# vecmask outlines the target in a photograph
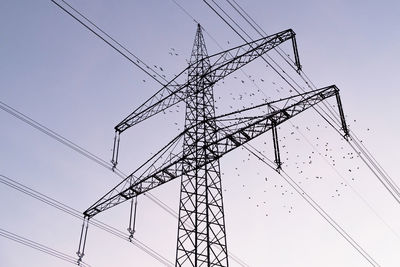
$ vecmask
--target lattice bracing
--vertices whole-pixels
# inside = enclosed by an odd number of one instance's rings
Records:
[[[190,72],[196,69],[194,65],[209,64],[202,75],[213,79],[206,87],[211,86],[235,71],[263,55],[267,52],[288,40],[292,40],[293,44],[297,68],[300,69],[301,67],[298,57],[294,31],[290,29],[283,31],[231,49],[209,56],[203,58],[199,58],[199,62],[191,61],[191,65],[185,69],[156,93],[118,124],[114,129],[120,133],[127,129],[153,116],[158,113],[163,111],[184,100],[189,87],[197,78],[189,73],[189,77],[187,81],[183,83],[179,83],[179,78],[183,77],[186,72]]]
[[[291,29],[209,56],[205,44],[200,24],[198,26],[189,66],[115,127],[116,133],[112,161],[115,167],[118,157],[119,135],[130,127],[159,113],[182,101],[186,103],[185,126],[183,131],[144,164],[106,194],[84,212],[86,221],[100,213],[177,178],[181,177],[176,259],[176,266],[228,266],[228,253],[227,249],[220,166],[219,159],[226,154],[258,137],[269,130],[273,131],[275,158],[278,170],[281,166],[277,133],[277,126],[329,98],[336,97],[345,138],[348,133],[340,100],[339,89],[334,85],[301,94],[239,110],[219,116],[215,115],[213,86],[220,80],[288,40],[292,40],[297,70],[301,69],[296,45],[295,34]],[[180,143],[183,148],[178,153],[174,150]],[[177,81],[187,73],[186,82]],[[78,255],[84,255],[80,250]]]
[[[339,95],[339,89],[335,85],[276,101],[261,104],[248,109],[244,109],[214,118],[217,125],[211,124],[210,127],[214,127],[218,138],[211,144],[204,146],[209,150],[214,151],[213,156],[210,161],[217,160],[225,154],[270,130],[272,121],[278,125],[295,116],[326,99],[335,96]],[[85,215],[91,217],[102,211],[124,202],[128,199],[146,192],[154,188],[183,175],[189,169],[183,170],[184,161],[191,162],[195,159],[192,149],[188,149],[172,155],[162,166],[151,168],[149,172],[145,172],[141,174],[136,172],[131,174],[123,181],[92,206],[85,211]],[[269,111],[267,114],[256,116],[235,118],[234,116],[252,109],[259,109],[263,107]],[[190,129],[188,127],[180,136]],[[280,109],[272,108],[271,106],[280,107]],[[219,149],[213,149],[216,145]],[[192,165],[192,169],[196,167]]]

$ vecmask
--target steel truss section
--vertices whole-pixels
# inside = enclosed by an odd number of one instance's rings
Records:
[[[212,55],[208,56],[200,24],[198,26],[189,66],[115,127],[116,133],[112,160],[114,167],[117,163],[120,133],[183,100],[186,104],[185,125],[183,131],[155,155],[169,155],[160,165],[156,156],[152,157],[144,164],[106,194],[84,212],[86,222],[95,215],[155,188],[176,178],[181,177],[181,185],[177,242],[176,266],[228,266],[228,257],[219,160],[222,156],[256,138],[269,130],[273,131],[275,158],[278,171],[281,167],[277,131],[277,126],[334,95],[338,105],[345,139],[348,134],[339,94],[339,89],[334,85],[297,95],[218,116],[215,115],[213,85],[220,80],[284,42],[291,39],[295,55],[295,64],[300,71],[301,67],[296,46],[295,34],[291,29]],[[169,150],[177,145],[183,139],[183,150],[178,153]],[[188,76],[186,82],[180,85],[177,81],[186,72]],[[84,254],[84,241],[82,250],[79,245],[78,255],[80,260]],[[245,115],[255,111],[262,111],[261,115]],[[87,238],[82,229],[81,241]]]
[[[339,89],[334,85],[327,87],[276,101],[261,104],[251,108],[251,109],[265,107],[266,110],[271,110],[272,105],[276,106],[280,105],[281,108],[259,116],[239,118],[234,118],[234,116],[244,111],[248,111],[250,108],[224,115],[215,118],[216,125],[209,124],[210,127],[214,127],[218,137],[216,141],[206,146],[207,150],[211,145],[218,147],[210,161],[216,160],[236,148],[244,144],[266,132],[272,128],[272,121],[274,120],[277,126],[282,123],[324,100],[339,94]],[[144,193],[167,182],[183,175],[188,170],[183,170],[183,164],[192,162],[194,153],[190,150],[171,155],[170,160],[165,162],[162,166],[151,168],[141,174],[137,175],[138,170],[128,176],[126,179],[116,186],[84,212],[85,216],[92,217],[101,212],[119,204],[131,198]],[[219,122],[225,122],[229,120],[233,122],[231,125],[223,125]],[[345,137],[347,132],[347,127],[345,131]],[[185,134],[186,129],[181,135]],[[341,125],[346,125],[345,122]]]
[[[222,195],[220,167],[219,160],[212,160],[218,148],[215,144],[217,138],[214,103],[213,84],[215,72],[209,72],[210,63],[200,25],[199,24],[191,57],[188,81],[191,81],[188,85],[186,103],[185,128],[183,151],[183,156],[187,160],[183,161],[183,173],[181,183],[176,262],[176,266],[228,266],[228,259]]]
[[[206,89],[235,71],[263,55],[288,40],[292,40],[295,57],[295,65],[299,71],[301,68],[296,43],[294,30],[289,29],[284,31],[274,34],[216,54],[199,59],[205,62],[191,62],[191,64],[146,101],[123,120],[115,126],[115,130],[120,133],[135,125],[176,104],[186,99],[188,88],[195,80],[195,75],[189,73],[197,69],[192,65],[201,64],[209,64],[208,69],[205,69],[203,75],[210,77],[212,82],[206,85]],[[188,79],[185,83],[181,84],[177,81],[189,71]]]

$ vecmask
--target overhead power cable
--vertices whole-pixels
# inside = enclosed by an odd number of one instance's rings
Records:
[[[347,183],[352,190],[381,222],[400,240],[400,235],[388,224],[368,202],[354,187],[350,185],[346,179],[340,174],[336,167],[332,166],[332,164],[326,160],[318,150],[298,128],[290,120],[289,122],[295,129],[306,141],[312,148],[334,171],[341,179],[343,181]],[[400,191],[399,187],[396,184],[383,168],[376,160],[356,135],[354,132],[352,132],[350,142],[354,139],[358,140],[357,144],[363,148],[365,152],[369,155],[369,159],[375,162],[376,168],[381,170],[379,172],[383,175],[387,176],[387,180],[391,182],[396,189],[397,187],[397,191]],[[250,20],[257,25],[258,29],[251,25],[260,35],[261,37],[268,35],[240,5],[234,0],[233,0],[240,9],[246,14],[247,18],[240,14],[249,24],[249,20]],[[332,116],[338,121],[340,120],[339,116],[336,111],[330,104],[325,102],[321,102],[328,110]],[[308,77],[302,68],[301,73],[307,78],[305,79],[300,75],[310,89],[314,90],[318,88],[314,84]],[[278,46],[274,50],[278,49],[278,54],[293,68],[295,67],[287,62],[286,58],[293,63],[295,62]],[[216,39],[203,27],[202,27],[207,34],[221,50],[223,50],[222,46],[218,43]],[[257,85],[252,79],[248,79],[259,89],[260,89]],[[189,17],[193,18],[187,10],[185,10],[185,13],[189,13]],[[367,161],[367,168],[372,168]],[[266,96],[265,92],[260,90],[263,95]],[[229,0],[225,0],[231,5],[232,5]],[[269,167],[274,168],[271,166],[275,163],[271,163]],[[361,152],[353,150],[358,154]],[[301,87],[302,92],[306,92]],[[251,144],[247,146],[252,147]],[[373,170],[372,172],[377,175]],[[312,87],[309,87],[311,83]],[[247,77],[247,74],[244,75]]]
[[[361,245],[350,236],[329,214],[308,194],[306,192],[297,182],[284,171],[281,171],[279,174],[298,194],[300,196],[320,215],[322,216],[324,220],[330,224],[352,247],[366,260],[373,266],[378,267],[380,266],[369,253],[364,250]],[[276,169],[272,166],[273,162],[266,157],[262,152],[253,147],[250,148],[252,149],[246,148],[249,152],[266,165],[276,171]]]
[[[158,79],[161,79],[168,82],[164,76],[158,73],[148,65],[141,60],[124,46],[108,34],[85,16],[80,12],[64,0],[56,1],[50,0],[65,12],[93,33],[126,58],[132,63],[138,67],[148,75],[159,83],[164,86],[164,84]],[[164,203],[160,203],[159,200],[147,192],[148,193],[143,194],[148,197],[158,205],[173,216],[177,216],[177,214],[172,213],[170,208],[165,208],[167,207]],[[236,256],[229,252],[229,256],[241,266],[249,266]],[[127,176],[120,171],[116,169],[116,174],[122,178]],[[148,69],[154,74],[152,74],[144,69]],[[115,168],[108,166],[104,167],[113,169]],[[140,66],[139,64],[143,65],[144,67]],[[180,4],[174,2],[178,5]],[[125,55],[124,51],[127,53]]]
[[[351,134],[351,138],[348,139],[350,146],[360,157],[364,156],[363,161],[371,172],[375,175],[385,188],[395,199],[398,203],[400,198],[400,189],[395,182],[387,173],[363,144],[353,131]],[[321,108],[319,103],[315,106],[322,109],[322,112],[329,118],[326,118],[316,109],[319,114],[340,134],[339,130],[341,126],[339,125],[340,118],[335,109],[328,103],[322,101],[322,105],[328,110],[329,114]],[[260,36],[268,35],[248,14],[237,2],[233,0],[240,10],[240,11],[228,0],[226,0],[245,20],[248,23],[253,27]],[[299,75],[307,85],[312,90],[317,88],[303,71],[302,69]],[[273,49],[280,50],[276,52],[293,68],[295,67],[288,62],[287,58],[293,62],[287,54],[279,47]],[[238,26],[241,31],[245,33],[248,38],[252,39],[221,7],[212,0],[225,15]],[[393,232],[395,231],[374,211],[373,211],[391,230]],[[213,9],[225,23],[230,24],[214,9]],[[306,140],[310,144],[311,144],[298,128],[297,130]],[[241,38],[245,40],[231,25],[229,25]],[[306,92],[303,88],[296,83],[296,84],[302,92]],[[365,203],[372,209],[372,207],[360,196]],[[272,61],[281,69],[282,69],[276,61]],[[283,71],[287,76],[291,76],[289,74]],[[242,15],[242,10],[247,16]],[[257,25],[258,29],[253,25],[253,23]],[[350,145],[352,141],[355,145]],[[301,75],[302,73],[306,78],[306,79]],[[359,149],[354,148],[359,146]],[[260,31],[261,31],[265,34],[263,35]],[[270,56],[269,59],[273,59]],[[253,22],[252,24],[249,20]],[[338,171],[334,168],[336,172]],[[209,4],[205,1],[209,6]]]
[[[200,24],[186,9],[175,0],[171,0],[176,6],[184,12],[187,16],[191,18],[196,25],[199,24]]]
[[[324,117],[324,116],[320,114],[329,124],[331,124],[332,127],[336,130],[336,129],[329,120]],[[331,120],[332,121],[333,120],[334,121],[331,116],[325,113],[325,115],[329,117]],[[318,109],[317,112],[319,113]],[[215,3],[214,0],[213,2]],[[282,78],[284,79],[283,76]],[[295,90],[297,91],[296,88]]]
[[[72,264],[77,265],[77,259],[65,253],[59,251],[52,248],[39,243],[27,238],[21,236],[6,230],[0,228],[0,236],[16,242],[46,254],[64,261],[68,262]],[[80,262],[80,266],[86,267],[90,267],[90,265],[84,262]]]
[[[292,83],[294,83],[298,88],[302,88],[292,77],[288,75],[278,63],[267,54],[266,55],[267,59],[262,54],[261,58],[264,62],[274,70],[276,74],[288,84],[293,90],[299,94],[301,94],[301,91],[295,87]],[[213,0],[211,0],[221,12],[229,18],[250,40],[248,40],[233,26],[208,2],[205,0],[202,1],[219,17],[247,44],[251,44],[249,43],[255,40],[249,36],[245,30],[240,26],[226,13],[224,9]],[[333,122],[326,118],[326,117],[330,118],[330,115],[323,110],[319,110],[317,105],[312,107],[331,127],[340,134],[341,134],[339,130],[334,126],[335,122]],[[275,66],[271,64],[268,60],[272,61],[275,65]],[[339,127],[340,129],[340,125],[336,123]],[[284,76],[286,74],[287,78]]]
[[[1,101],[0,102],[0,108],[11,115],[27,124],[43,133],[64,145],[70,148],[76,152],[102,166],[110,170],[112,169],[110,164],[97,156],[78,145],[74,143],[70,140],[62,136],[38,122],[20,112],[12,107]]]
[[[132,53],[124,46],[100,28],[85,16],[77,10],[64,0],[51,0],[51,1],[69,15],[86,28],[102,40],[120,54],[144,72],[154,80],[161,85],[164,86],[164,83],[160,82],[160,78],[163,79],[163,77],[157,73],[149,66],[142,61],[142,60]],[[93,26],[94,27],[90,27],[89,24]],[[73,14],[74,11],[77,14]],[[77,17],[80,16],[81,18]],[[83,22],[86,21],[87,23]],[[151,71],[152,73],[148,72]]]
[[[353,141],[357,147],[361,147],[359,152],[365,155],[368,160],[368,164],[372,165],[380,174],[389,180],[391,184],[390,186],[396,191],[400,192],[400,188],[391,178],[383,168],[368,150],[362,143],[360,139],[358,138],[354,132],[352,132]],[[266,35],[268,34],[263,30],[259,24],[257,24],[251,16],[234,0],[232,0],[241,11],[238,10],[231,2],[231,0],[226,0],[240,15],[241,17],[245,19],[247,23],[249,23],[252,28],[255,29],[260,36],[263,36],[260,30]],[[317,89],[313,82],[309,79],[303,69],[299,75],[300,76],[310,89]],[[339,122],[340,120],[339,116],[334,108],[328,103],[322,101],[322,103],[332,115],[333,118]],[[280,56],[284,59],[289,58],[280,47],[276,47],[281,51],[277,51]],[[306,76],[307,79],[304,79],[301,74],[301,73]],[[248,18],[253,22],[249,22]],[[246,16],[241,13],[243,12]],[[257,26],[255,28],[254,24]]]
[[[394,181],[386,176],[385,172],[379,170],[379,165],[375,164],[373,159],[369,159],[369,155],[366,153],[363,155],[367,158],[368,162],[363,158],[362,159],[373,173],[379,180],[384,186],[387,190],[395,199],[399,203],[399,199],[400,195],[398,190],[398,186],[393,182]],[[325,120],[327,122],[338,132],[339,132],[333,125],[336,118],[336,124],[338,119],[336,115],[331,111],[331,115],[327,114],[322,108],[322,112],[329,118],[329,120],[323,115],[315,107],[315,109]],[[233,30],[245,41],[247,40],[228,22],[224,18],[205,0],[203,1]],[[230,19],[234,22],[234,24],[252,40],[252,38],[232,19],[214,0],[210,0]],[[381,174],[382,178],[378,176],[376,172],[372,169],[370,165],[376,167],[377,172]],[[354,150],[359,154],[362,154],[356,150],[350,143],[353,140],[350,140],[349,143]],[[363,152],[362,148],[358,144],[359,151]],[[297,91],[293,86],[289,83],[290,86]],[[289,80],[283,79],[287,82]],[[251,24],[247,19],[246,21]],[[329,107],[326,108],[330,111]],[[230,3],[229,0],[226,1]],[[238,10],[235,8],[236,12]]]
[[[350,188],[357,196],[368,208],[392,233],[400,240],[400,236],[395,229],[391,226],[385,220],[371,205],[350,183],[349,182],[339,171],[336,167],[331,164],[322,154],[314,144],[298,129],[299,134],[304,138],[304,139],[321,158],[337,175],[342,181],[343,182],[349,186]],[[293,123],[292,126],[294,126]]]
[[[394,188],[395,191],[400,192],[400,188],[376,159],[372,154],[365,146],[358,136],[357,135],[353,133],[352,138],[357,141],[355,142],[362,154],[367,158],[371,165],[373,165],[378,172],[383,176],[391,183]]]
[[[111,163],[109,163],[85,149],[68,139],[64,137],[40,123],[5,103],[0,100],[0,109],[8,113],[18,119],[24,122],[64,145],[72,149],[76,152],[100,165],[111,171],[113,168]],[[178,214],[175,211],[162,201],[149,192],[145,192],[144,195],[173,217],[178,218]],[[249,266],[244,262],[240,258],[230,252],[229,254],[230,257],[241,266]],[[123,180],[127,175],[122,172],[119,169],[115,168],[113,173],[114,173]],[[123,238],[129,241],[124,233],[121,232],[118,234],[122,234]],[[79,218],[83,218],[80,212],[76,210],[79,214]],[[145,248],[145,244],[138,244]],[[91,224],[95,224],[92,221],[96,221],[92,219]],[[116,233],[114,230],[110,232]],[[62,211],[66,212],[65,210]]]
[[[318,214],[322,216],[324,220],[338,232],[352,247],[374,267],[379,267],[380,265],[373,259],[369,253],[365,251],[359,243],[350,236],[344,228],[339,225],[317,202],[301,188],[299,184],[297,183],[284,171],[282,171],[277,173],[309,204],[310,204],[313,209],[318,212]],[[276,168],[274,162],[268,159],[268,157],[262,152],[250,144],[247,144],[247,146],[243,146],[247,151],[253,155],[259,160],[270,168],[276,171]],[[282,175],[283,172],[286,175]]]
[[[364,163],[368,168],[378,179],[393,198],[400,204],[400,188],[396,183],[387,173],[363,144],[356,134],[352,132],[348,141],[350,146],[361,158]],[[318,104],[313,108],[340,134],[339,130],[335,129],[334,125],[340,128],[339,120],[340,121],[339,116],[330,104],[322,102],[322,105],[326,108],[327,112]],[[242,18],[244,18],[246,22],[262,36],[264,35],[257,29],[260,29],[266,36],[267,34],[249,15],[235,0],[232,1],[239,7],[240,11],[228,0],[226,0]],[[244,40],[247,40],[231,25],[205,0],[203,0],[222,20]],[[317,88],[314,84],[302,70],[299,75],[311,90]],[[248,38],[252,39],[243,29],[243,28],[236,23],[214,0],[210,0],[236,25],[241,31],[245,33]],[[285,53],[276,52],[287,62],[286,57],[290,59]],[[277,62],[273,61],[292,81],[294,81],[288,73],[284,72]],[[296,83],[295,83],[301,91],[306,92],[303,88]],[[322,113],[329,118],[325,118],[316,108],[320,108]],[[279,46],[278,49],[283,52]],[[302,73],[306,78],[306,79],[301,75]],[[293,87],[290,83],[289,85],[293,88]],[[289,65],[293,68],[292,64]],[[350,144],[354,142],[354,145]],[[244,16],[241,11],[245,14]],[[286,82],[289,82],[285,79]]]
[[[103,167],[111,171],[113,170],[112,164],[104,160],[97,156],[63,136],[59,134],[40,123],[5,103],[0,100],[0,109],[1,109],[11,115],[41,132],[62,144],[68,147],[83,156],[89,159]],[[170,213],[170,210],[167,209],[165,203],[163,203],[148,192],[145,195],[164,210]],[[121,178],[125,178],[127,176],[120,170],[115,167],[114,173]]]
[[[261,36],[269,35],[261,27],[259,24],[257,24],[251,16],[234,0],[233,1],[236,5],[235,7],[230,0],[226,0],[231,7],[233,7],[236,12]],[[294,61],[284,52],[282,48],[278,46],[274,49],[283,60],[294,70],[294,64],[293,66]],[[309,89],[314,90],[318,88],[314,84],[308,77],[305,73],[303,69],[299,70],[301,71],[296,71],[305,83]],[[321,104],[326,107],[328,111],[334,119],[336,119],[337,124],[340,125],[340,118],[337,116],[338,114],[335,115],[335,110],[328,107],[331,106],[323,101]],[[305,90],[300,86],[296,84],[298,86],[299,90],[305,92]],[[283,70],[275,60],[274,63],[278,65],[281,70]],[[283,72],[289,77],[290,77],[289,73]],[[291,80],[295,80],[292,77]],[[317,106],[320,107],[320,103]],[[304,79],[303,75],[306,77]]]
[[[1,109],[18,119],[24,122],[43,133],[75,151],[105,168],[112,171],[112,165],[104,160],[96,156],[92,153],[83,148],[75,143],[36,121],[12,107],[1,101],[0,102],[0,109]],[[144,193],[144,195],[161,208],[168,213],[174,217],[178,219],[178,214],[171,208],[166,204],[149,192]],[[242,266],[249,266],[235,255],[231,253],[228,255],[235,261]],[[113,172],[123,180],[127,175],[118,169],[116,167]]]
[[[399,205],[400,203],[400,194],[396,186],[379,170],[375,164],[371,164],[371,160],[365,153],[362,148],[356,143],[354,143],[354,146],[350,141],[349,144],[350,146],[366,165],[374,175],[381,183],[384,187],[392,196],[396,201]]]
[[[0,174],[0,183],[31,197],[78,219],[83,221],[83,216],[81,212],[57,200],[35,190],[14,180],[7,176]],[[136,238],[129,239],[126,233],[96,219],[91,219],[90,224],[115,236],[131,243],[165,266],[173,266],[173,263],[156,251],[145,244],[141,241]],[[77,258],[73,260],[77,263]]]
[[[155,79],[161,84],[164,84],[154,77],[157,76],[165,81],[167,80],[159,74],[141,60],[108,34],[91,21],[85,16],[65,1],[61,0],[61,2],[66,6],[61,6],[61,4],[53,0],[51,1],[54,3],[100,38],[127,58],[129,57],[121,51],[123,50],[137,61],[129,60],[136,65],[151,77]],[[265,34],[265,32],[248,14],[236,1],[233,1],[246,16],[245,16],[228,0],[227,1],[261,36],[260,30]],[[389,180],[389,187],[385,186],[389,191],[389,188],[396,188],[395,193],[388,191],[394,196],[400,196],[398,187],[390,177],[389,178],[385,171],[378,170],[379,173],[383,174],[385,180]],[[207,1],[203,1],[208,5],[237,33],[241,38],[247,42],[245,38],[239,33],[213,8],[211,6]],[[223,13],[229,17],[241,30],[243,32],[251,39],[251,38],[229,15],[216,3],[212,0]],[[69,8],[95,28],[93,29],[83,22],[83,21],[66,9],[67,6]],[[366,156],[368,161],[363,161],[368,164],[375,166],[376,159],[370,156]],[[192,16],[178,3],[174,0],[172,0],[175,4],[196,22],[197,20]],[[142,63],[146,68],[151,70],[153,74],[148,73],[145,69],[136,63]],[[336,117],[332,117],[325,113],[332,122],[339,119]],[[337,131],[330,121],[320,114],[333,128]],[[259,30],[249,21],[249,19],[258,26]],[[286,58],[282,54],[278,52],[282,58]],[[282,75],[281,77],[290,84]],[[312,85],[316,88],[310,80],[308,79]],[[106,37],[110,40],[106,41],[105,37]],[[328,111],[332,112],[332,110],[328,108]],[[122,49],[119,49],[115,46],[118,46]],[[324,103],[322,104],[326,106],[328,104]],[[366,150],[360,150],[364,153]],[[310,86],[308,82],[306,81],[307,85]],[[278,73],[278,72],[275,68],[274,70]],[[293,89],[297,90],[291,85]],[[114,45],[111,44],[112,41]],[[290,64],[291,67],[294,67]]]
[[[316,202],[311,199],[313,201],[308,200],[309,204],[311,204],[314,208],[314,209],[319,207],[320,209],[316,209],[341,235],[364,257],[374,266],[379,266],[370,255],[363,250],[361,246],[359,246],[357,242],[349,236],[347,232],[345,232],[335,221],[331,221],[333,220],[325,211],[321,209]],[[270,168],[275,169],[273,166],[274,162],[268,163],[263,160],[263,162],[269,166]],[[333,118],[336,119],[334,114],[330,113],[332,115],[326,114],[330,119],[334,121]],[[247,42],[233,27],[231,27],[233,30]],[[337,131],[338,131],[326,118],[325,120]],[[245,148],[249,151],[254,154],[252,150],[245,146]],[[290,182],[286,179],[285,179],[293,188],[293,182],[291,185]],[[220,16],[225,22],[229,24],[227,21]],[[216,12],[206,1],[205,2]],[[265,155],[260,152],[258,153],[261,153],[265,158]],[[185,13],[189,13],[188,12],[185,9]],[[189,15],[193,20],[193,17],[189,14]],[[320,116],[324,117],[321,113]],[[254,149],[250,144],[249,146]],[[240,27],[239,25],[235,23],[236,25]],[[212,0],[212,2],[214,2],[215,3],[216,2]],[[287,178],[291,179],[289,176]],[[241,30],[244,32],[242,28]],[[251,36],[246,35],[249,37]],[[224,13],[227,15],[225,12]],[[316,207],[314,206],[317,205]]]
[[[330,122],[328,121],[327,121],[328,123]],[[214,1],[213,0],[213,2],[214,2]],[[335,127],[334,126],[334,128],[335,128]]]

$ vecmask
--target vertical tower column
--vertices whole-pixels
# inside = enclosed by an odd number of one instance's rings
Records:
[[[213,90],[213,74],[204,75],[210,67],[210,61],[204,58],[208,56],[200,24],[198,26],[190,61],[191,66],[188,71],[188,78],[190,82],[187,92],[185,123],[186,132],[183,146],[184,156],[191,154],[190,158],[186,157],[183,166],[184,175],[182,176],[181,185],[177,245],[176,266],[228,266],[228,259],[222,194],[221,179],[219,160],[212,160],[217,150],[217,145],[207,146],[218,138],[215,131],[215,114]]]

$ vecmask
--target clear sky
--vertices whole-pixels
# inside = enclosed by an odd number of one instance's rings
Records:
[[[0,101],[4,102],[108,161],[111,157],[113,127],[128,114],[160,88],[158,84],[61,10],[50,1],[0,0]],[[304,71],[318,87],[336,84],[340,89],[347,122],[392,178],[399,184],[399,90],[397,79],[400,59],[400,3],[394,0],[378,1],[365,0],[293,1],[236,0],[269,35],[292,27],[296,34],[299,52]],[[221,160],[228,246],[228,250],[250,266],[325,266],[371,266],[327,223],[273,171],[242,149],[231,153]],[[346,142],[312,109],[279,128],[285,170],[382,266],[395,267],[400,265],[400,207],[361,161],[354,155]],[[17,119],[0,109],[0,173],[83,212],[120,180],[117,176]],[[90,18],[139,57],[169,78],[187,66],[197,24],[171,0],[127,1],[88,1],[68,0],[72,5]],[[81,221],[0,183],[0,228],[14,233],[74,256],[78,246]],[[217,113],[221,114],[229,110],[296,93],[263,62],[258,60],[215,87]],[[185,123],[182,105],[125,132],[121,140],[120,168],[127,173],[131,172],[180,131]],[[159,262],[130,243],[90,226],[85,261],[93,266],[163,266]],[[175,260],[177,219],[145,197],[139,197],[136,237],[171,261]],[[210,55],[244,42],[200,0],[176,1],[206,29],[205,38]],[[71,266],[70,264],[4,238],[0,236],[0,266]],[[128,226],[129,205],[125,204],[98,215],[97,219],[124,231]],[[154,195],[177,212],[179,197],[179,178],[153,191]],[[272,140],[269,132],[250,143],[273,159]],[[217,1],[254,39],[259,37],[224,0]],[[291,68],[272,51],[271,55],[289,73]],[[291,44],[283,44],[282,49],[293,58]],[[241,266],[231,259],[230,266]]]

